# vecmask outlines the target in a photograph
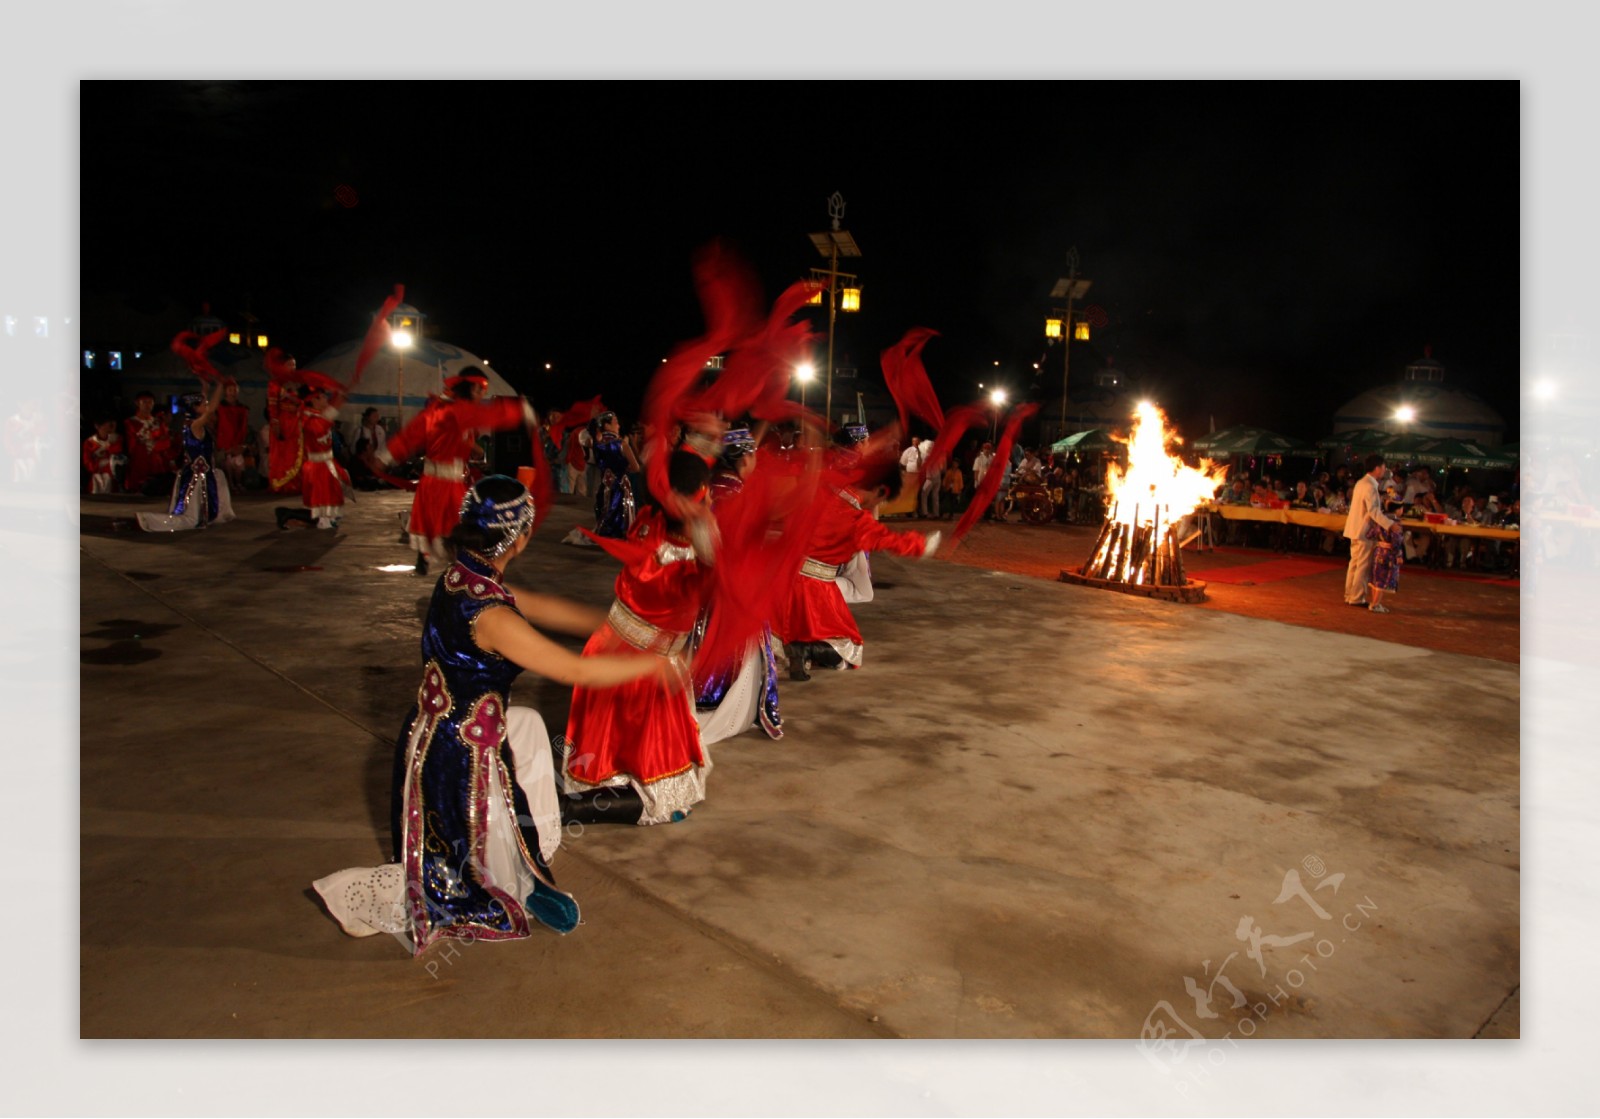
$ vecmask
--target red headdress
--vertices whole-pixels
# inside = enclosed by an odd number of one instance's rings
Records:
[[[489,377],[480,370],[471,370],[445,379],[443,383],[444,393],[453,395],[457,387],[463,384],[472,383],[481,385],[486,391],[490,385]]]

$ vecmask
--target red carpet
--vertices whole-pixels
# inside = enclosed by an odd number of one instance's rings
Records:
[[[1260,584],[1331,571],[1345,567],[1344,563],[1301,557],[1287,557],[1251,564],[1185,571],[1189,578],[1207,582],[1238,584]]]
[[[1344,570],[1348,562],[1342,559],[1307,557],[1282,557],[1254,563],[1248,563],[1219,568],[1185,569],[1189,578],[1205,582],[1257,585],[1334,570]],[[1401,568],[1402,577],[1424,577],[1494,584],[1511,587],[1521,586],[1519,580],[1491,572],[1430,568],[1418,563],[1408,563]],[[1238,549],[1226,549],[1233,554],[1250,554]]]

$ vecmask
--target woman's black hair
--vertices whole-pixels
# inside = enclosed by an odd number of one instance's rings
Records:
[[[474,383],[473,378],[477,378],[482,383],[487,383],[488,375],[481,367],[474,365],[468,365],[459,370],[456,376],[462,378],[450,390],[451,396],[456,399],[470,400]]]
[[[680,449],[672,452],[668,460],[668,475],[670,488],[681,496],[693,498],[710,483],[711,468],[700,455],[694,452]],[[677,518],[658,501],[653,494],[647,494],[650,504],[661,510],[670,528],[682,528],[681,520]]]
[[[464,550],[487,556],[489,552],[503,541],[504,537],[501,533],[492,533],[478,526],[460,522],[452,531],[445,541],[445,550],[453,556]],[[513,501],[527,490],[517,479],[503,476],[490,476],[480,481],[475,488],[480,495],[498,503]]]
[[[877,481],[875,486],[887,490],[884,500],[888,502],[892,502],[898,499],[902,491],[903,485],[903,477],[896,463],[895,468],[887,469]]]
[[[668,465],[669,482],[674,492],[682,496],[693,497],[710,482],[710,467],[700,455],[690,451],[679,450],[672,453]]]

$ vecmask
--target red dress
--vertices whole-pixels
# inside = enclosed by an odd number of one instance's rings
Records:
[[[114,432],[108,440],[103,440],[96,434],[91,434],[83,444],[82,461],[91,476],[91,492],[97,494],[110,493],[113,470],[112,456],[122,455],[122,440]]]
[[[480,434],[511,429],[526,420],[529,414],[520,398],[502,397],[476,403],[461,399],[435,398],[377,453],[389,466],[421,454],[425,455],[424,472],[414,494],[408,529],[413,547],[420,552],[436,552],[459,522],[461,504],[467,490],[468,463],[477,448],[476,441]]]
[[[304,460],[300,471],[302,502],[317,517],[338,518],[344,503],[344,488],[350,481],[346,469],[335,461],[332,451],[334,423],[339,411],[330,405],[320,412],[302,411],[299,418],[304,450]]]
[[[919,532],[891,530],[872,517],[849,492],[832,491],[823,499],[828,503],[813,533],[806,560],[790,594],[773,619],[773,629],[785,643],[826,642],[833,645],[847,664],[860,665],[863,642],[860,631],[834,579],[839,569],[857,552],[879,550],[916,558],[924,554],[927,539]]]
[[[128,449],[129,462],[124,487],[128,492],[140,492],[150,477],[171,472],[171,439],[166,416],[154,413],[148,417],[132,416],[125,421],[125,445]]]
[[[301,484],[300,475],[304,459],[304,449],[300,430],[299,401],[293,394],[293,386],[286,386],[275,380],[268,383],[268,405],[272,428],[269,451],[269,487],[273,493],[298,492]]]
[[[216,449],[219,456],[235,454],[241,454],[249,436],[249,409],[243,404],[229,404],[224,402],[217,408],[216,433]]]
[[[600,786],[631,784],[645,802],[640,824],[661,823],[682,817],[703,798],[711,761],[701,742],[692,696],[687,687],[669,686],[652,677],[605,689],[574,687],[566,735],[565,786],[572,793]],[[698,561],[687,539],[668,530],[658,510],[641,513],[625,542],[601,541],[602,546],[625,559],[615,585],[616,597],[607,621],[585,645],[584,656],[634,651],[663,655],[684,650],[708,589],[711,572]]]

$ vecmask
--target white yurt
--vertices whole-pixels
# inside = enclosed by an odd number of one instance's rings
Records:
[[[488,395],[516,395],[516,390],[475,354],[448,342],[423,336],[424,316],[411,304],[401,303],[390,316],[393,343],[383,348],[368,364],[355,390],[346,400],[339,419],[357,423],[364,409],[375,406],[389,431],[393,432],[443,390],[444,381],[470,366],[480,367],[489,377]],[[311,368],[349,386],[364,339],[358,337],[329,348],[301,367]],[[404,338],[409,345],[395,344]]]
[[[1505,442],[1505,420],[1476,394],[1445,384],[1445,366],[1433,358],[1429,347],[1423,357],[1407,365],[1399,381],[1367,390],[1337,409],[1334,419],[1333,434],[1368,428],[1400,434],[1413,433],[1435,438],[1450,438],[1471,441],[1488,448]],[[1397,416],[1402,407],[1409,407],[1415,415],[1408,421]]]

